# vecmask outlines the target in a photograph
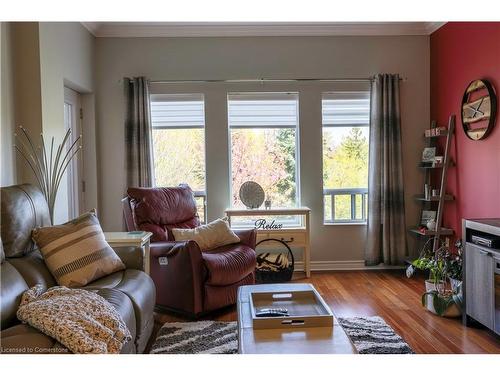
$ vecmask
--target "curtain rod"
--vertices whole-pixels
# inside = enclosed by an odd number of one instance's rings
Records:
[[[218,79],[210,80],[150,80],[149,83],[152,84],[170,84],[193,83],[255,83],[274,82],[278,83],[293,82],[370,82],[374,80],[374,77],[370,77],[366,78],[309,78],[287,79],[273,79],[269,78],[249,79],[239,79],[217,80]],[[400,77],[399,80],[401,81],[405,81],[408,79]]]

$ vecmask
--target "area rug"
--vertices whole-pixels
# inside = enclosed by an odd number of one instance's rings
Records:
[[[150,352],[152,354],[233,354],[237,353],[238,342],[237,339],[237,322],[199,321],[198,322],[178,323],[166,323],[160,329]]]
[[[373,316],[371,317],[360,317],[338,318],[338,320],[360,354],[415,354],[409,345],[398,335],[394,331],[380,316]]]
[[[150,353],[153,354],[237,354],[237,322],[198,321],[199,322],[177,323],[165,323],[159,331]],[[338,320],[360,354],[410,354],[414,353],[408,344],[399,336],[394,331],[381,317],[374,316],[372,317],[360,317],[338,318]]]

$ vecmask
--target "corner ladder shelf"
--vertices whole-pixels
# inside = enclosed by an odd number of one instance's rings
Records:
[[[436,229],[433,230],[414,228],[409,229],[410,233],[415,234],[424,238],[434,237],[433,244],[433,251],[436,251],[439,247],[441,236],[452,236],[455,232],[451,229],[442,227],[442,222],[444,206],[446,202],[454,200],[454,196],[445,193],[448,168],[454,166],[454,162],[450,159],[451,142],[455,129],[455,115],[451,115],[448,122],[448,126],[446,130],[434,132],[438,134],[424,134],[428,141],[428,147],[434,147],[438,137],[446,137],[445,151],[443,159],[443,163],[437,166],[430,166],[418,165],[426,172],[425,181],[431,187],[432,175],[432,171],[436,170],[441,172],[440,179],[439,192],[439,196],[431,196],[427,198],[422,194],[415,195],[414,199],[423,203],[426,207],[430,208],[433,203],[437,202]],[[431,125],[431,130],[437,127],[434,120]]]

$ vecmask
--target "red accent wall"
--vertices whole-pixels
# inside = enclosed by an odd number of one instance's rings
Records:
[[[452,156],[456,163],[456,167],[449,170],[447,192],[454,194],[457,202],[447,204],[444,216],[444,226],[453,228],[457,236],[461,235],[461,218],[475,218],[500,217],[500,126],[499,111],[497,111],[495,128],[485,140],[473,141],[466,137],[463,131],[460,116],[462,95],[470,81],[481,78],[488,79],[493,85],[498,96],[500,92],[500,22],[479,23],[471,22],[457,22],[446,24],[431,35],[430,40],[431,74],[431,118],[438,121],[438,125],[446,125],[450,114],[456,114],[456,134],[452,147]]]

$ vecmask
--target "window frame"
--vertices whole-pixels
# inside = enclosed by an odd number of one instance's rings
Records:
[[[324,137],[324,130],[330,128],[354,128],[359,127],[368,129],[368,134],[370,131],[370,112],[371,90],[368,88],[364,90],[338,90],[321,92],[321,110],[322,150],[322,169],[324,164],[324,147],[323,143]],[[323,198],[322,211],[322,221],[324,226],[347,225],[366,225],[368,216],[368,186],[365,188],[349,188],[327,189],[325,186],[325,181],[322,177],[322,194]],[[368,116],[366,122],[362,123],[357,122],[347,123],[325,123],[324,100],[334,100],[333,97],[342,97],[342,95],[347,97],[352,95],[352,99],[368,99]],[[335,219],[335,210],[334,201],[336,195],[343,196],[350,195],[351,219]],[[361,195],[361,209],[362,219],[356,219],[356,204],[358,195]],[[331,200],[331,219],[327,220],[326,211],[326,199],[328,196]],[[368,135],[368,153],[369,155],[370,141]],[[337,190],[337,192],[332,191]]]
[[[232,175],[233,171],[232,150],[232,130],[245,129],[295,129],[295,204],[294,208],[301,206],[300,177],[300,126],[299,91],[250,91],[228,91],[226,94],[228,139],[229,179],[229,208],[236,208],[233,204],[233,192]],[[283,126],[263,126],[237,125],[231,126],[230,115],[230,106],[231,96],[237,96],[242,97],[246,96],[252,100],[263,100],[282,99],[289,95],[294,97],[296,102],[295,109],[295,125]],[[283,228],[294,228],[303,226],[303,221],[302,217],[296,217],[292,220],[280,220],[280,223],[283,224]],[[231,225],[237,228],[244,228],[254,225],[255,220],[246,220]]]
[[[204,184],[205,190],[193,190],[193,194],[195,198],[202,198],[203,216],[202,224],[207,222],[207,178],[206,171],[207,173],[206,142],[206,108],[205,94],[201,93],[151,93],[150,97],[151,129],[152,133],[155,129],[162,130],[174,130],[203,129],[204,148]],[[152,103],[157,102],[165,102],[175,98],[188,102],[189,101],[202,101],[203,119],[203,125],[163,126],[154,126]],[[153,165],[153,173],[155,174],[154,185],[156,188],[156,170]],[[154,147],[152,147],[151,151],[153,155],[153,163],[154,165]],[[179,185],[183,183],[180,181]]]

